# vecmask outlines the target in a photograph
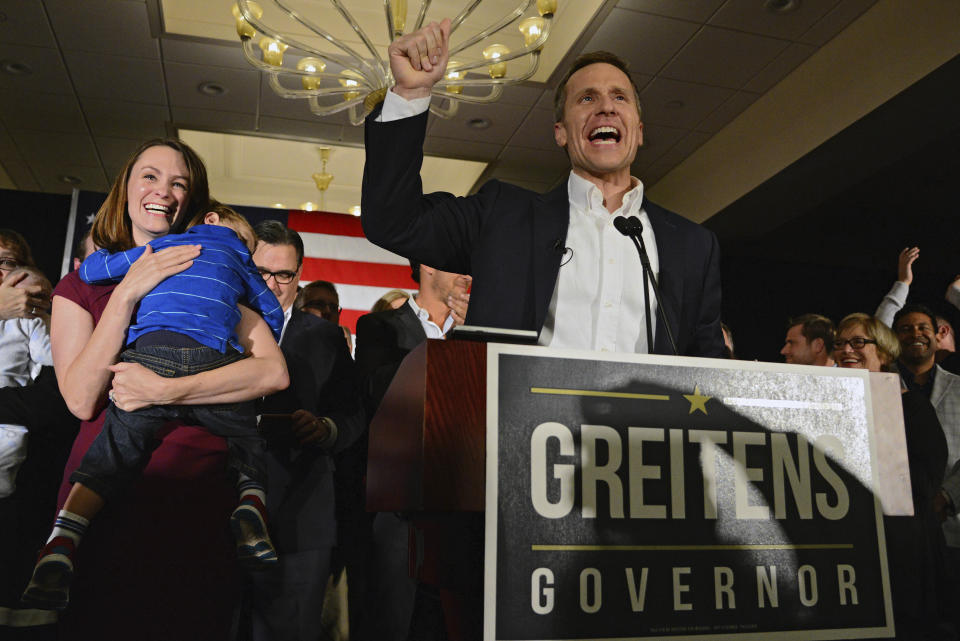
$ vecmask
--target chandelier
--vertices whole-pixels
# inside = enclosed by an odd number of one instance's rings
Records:
[[[350,122],[358,126],[383,98],[394,83],[389,64],[341,0],[329,1],[363,45],[364,52],[356,51],[291,5],[291,0],[272,0],[283,16],[307,29],[334,49],[323,48],[270,26],[265,22],[263,8],[254,0],[237,0],[232,9],[245,57],[252,66],[268,74],[270,87],[279,96],[286,99],[304,99],[314,115],[325,117],[347,110]],[[475,33],[455,42],[454,34],[484,0],[467,0],[466,6],[451,22],[450,57],[444,78],[434,86],[432,94],[443,100],[431,102],[430,110],[439,117],[449,118],[456,114],[460,102],[483,104],[498,100],[505,86],[523,82],[536,73],[541,49],[549,37],[550,25],[557,7],[557,0],[521,0],[515,8]],[[406,0],[383,0],[386,31],[391,41],[404,34],[408,17]],[[515,23],[523,36],[524,47],[515,51],[493,41],[491,37]],[[481,43],[489,43],[482,51],[482,59],[457,60],[469,48]],[[423,26],[431,0],[422,0],[411,32]],[[284,53],[290,48],[304,55],[297,63],[284,65]],[[507,62],[525,58],[525,69],[509,75]],[[524,17],[535,3],[536,11]]]

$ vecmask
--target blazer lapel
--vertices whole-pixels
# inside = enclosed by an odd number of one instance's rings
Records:
[[[567,183],[565,179],[557,188],[539,197],[534,207],[532,238],[532,256],[534,276],[533,287],[535,330],[539,332],[542,327],[557,281],[569,224],[569,200],[567,192]]]
[[[401,308],[400,312],[397,316],[397,320],[400,327],[398,334],[398,346],[407,350],[411,350],[426,339],[426,334],[420,321],[409,304],[405,303]]]
[[[679,340],[680,329],[678,312],[683,294],[683,261],[682,240],[675,225],[669,221],[660,207],[644,198],[642,207],[649,217],[654,233],[657,247],[659,267],[658,282],[664,313],[668,320],[675,339]],[[661,318],[658,313],[653,353],[672,355],[673,351]],[[678,349],[682,352],[682,347],[678,342]]]
[[[933,366],[938,369],[930,397],[930,404],[936,409],[953,382],[953,380],[942,374],[944,371],[937,365]]]

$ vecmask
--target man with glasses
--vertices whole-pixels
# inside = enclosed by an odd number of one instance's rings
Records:
[[[298,233],[273,220],[261,222],[255,229],[258,240],[253,260],[268,286],[277,297],[284,312],[284,326],[280,343],[290,375],[290,388],[263,399],[261,428],[267,441],[268,492],[271,497],[269,509],[272,537],[281,559],[276,567],[252,577],[251,623],[253,641],[278,641],[322,638],[321,611],[336,534],[333,455],[345,449],[359,437],[365,428],[356,369],[338,327],[294,308],[303,260],[303,243]]]
[[[298,296],[296,304],[296,308],[324,319],[340,327],[349,348],[352,353],[352,336],[349,328],[340,324],[340,316],[341,310],[338,293],[334,284],[328,281],[316,280],[303,287]]]

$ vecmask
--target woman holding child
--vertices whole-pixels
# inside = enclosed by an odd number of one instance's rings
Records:
[[[239,583],[232,542],[226,524],[237,498],[224,473],[225,446],[223,440],[197,428],[169,424],[139,483],[124,497],[108,503],[90,525],[76,554],[76,574],[70,592],[70,605],[61,617],[61,638],[132,638],[223,639],[229,637]],[[248,357],[217,369],[178,378],[164,378],[136,363],[116,363],[125,346],[128,328],[139,301],[163,280],[188,268],[201,252],[197,245],[180,245],[153,252],[149,245],[118,285],[88,285],[74,272],[63,278],[54,291],[51,332],[53,358],[61,391],[70,410],[84,421],[66,467],[60,501],[62,506],[70,487],[67,481],[102,428],[108,396],[120,410],[132,411],[153,405],[194,405],[240,403],[274,392],[286,378],[284,360],[270,329],[259,315],[243,306],[236,334]],[[187,221],[210,207],[205,167],[195,152],[178,140],[160,139],[143,143],[126,164],[97,215],[92,232],[94,244],[112,253],[146,245],[149,241],[183,229]]]

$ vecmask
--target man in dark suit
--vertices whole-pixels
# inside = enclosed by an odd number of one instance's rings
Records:
[[[280,345],[286,359],[291,381],[289,388],[263,400],[261,428],[267,438],[268,502],[271,533],[280,558],[277,567],[253,576],[252,619],[254,641],[312,639],[321,638],[321,612],[336,534],[333,455],[350,446],[365,430],[356,369],[339,327],[319,317],[293,309],[303,262],[303,245],[298,233],[275,221],[266,221],[257,226],[258,243],[252,260],[284,309],[285,323]]]
[[[607,53],[581,55],[561,81],[555,97],[555,139],[567,152],[573,166],[569,180],[553,191],[543,195],[493,180],[476,194],[462,199],[448,194],[423,194],[420,173],[427,107],[433,86],[444,77],[448,56],[449,20],[397,39],[388,50],[396,85],[389,91],[381,111],[367,117],[365,141],[367,152],[363,188],[362,221],[368,239],[392,251],[452,272],[472,274],[474,281],[468,324],[539,331],[542,345],[610,351],[673,354],[667,328],[657,314],[653,344],[649,346],[645,328],[647,315],[639,261],[630,240],[619,235],[613,224],[614,216],[636,217],[644,226],[643,236],[655,272],[659,272],[662,308],[680,355],[721,356],[719,250],[713,233],[644,199],[642,182],[630,176],[630,166],[643,139],[637,90],[622,61]]]

